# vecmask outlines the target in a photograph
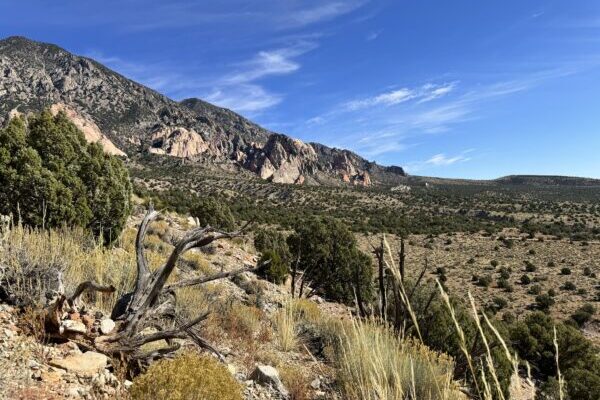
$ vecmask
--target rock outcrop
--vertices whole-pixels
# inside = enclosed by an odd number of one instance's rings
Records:
[[[207,161],[217,166],[231,165],[249,169],[263,178],[279,183],[304,184],[350,184],[366,186],[378,184],[398,184],[405,175],[401,167],[382,167],[346,150],[333,149],[317,143],[305,143],[287,136],[271,132],[229,110],[195,99],[176,102],[107,68],[92,59],[74,55],[55,45],[37,42],[21,37],[10,37],[0,41],[0,126],[9,118],[9,114],[35,112],[50,107],[54,112],[63,111],[82,130],[89,141],[100,143],[108,153],[131,157],[143,153],[185,158],[193,162]]]

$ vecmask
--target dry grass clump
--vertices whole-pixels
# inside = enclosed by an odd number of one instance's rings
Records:
[[[101,284],[115,286],[119,295],[132,287],[135,271],[135,255],[120,248],[107,248],[94,241],[90,236],[80,229],[41,230],[15,226],[8,231],[0,244],[0,257],[2,264],[0,271],[0,278],[13,296],[15,301],[21,303],[40,304],[44,302],[46,293],[57,290],[63,283],[67,292],[72,291],[79,282],[93,280]],[[117,296],[94,294],[87,295],[87,301],[106,311],[111,310]]]
[[[261,321],[263,318],[263,312],[259,309],[255,307],[236,302],[228,305],[221,305],[220,309],[215,310],[211,316],[213,320],[212,323],[217,324],[219,328],[227,333],[231,338],[238,339],[243,339],[252,341],[255,335],[259,333],[261,326]]]
[[[289,367],[285,366],[278,369],[279,370],[282,382],[288,391],[290,400],[306,400],[310,399],[310,380],[302,371],[302,370],[296,367]]]
[[[208,262],[203,254],[199,252],[195,251],[189,251],[182,256],[182,261],[190,267],[191,269],[199,271],[205,275],[209,275],[215,272]]]
[[[345,396],[350,399],[379,400],[405,399],[440,400],[460,399],[464,398],[458,391],[452,379],[453,361],[446,355],[432,351],[420,342],[400,337],[386,326],[365,321],[353,320],[347,323],[338,323],[339,335],[336,351],[336,361],[338,368],[338,378]]]
[[[135,380],[130,392],[133,400],[144,400],[148,399],[161,400],[188,400],[192,399],[205,400],[242,400],[242,391],[240,386],[231,375],[225,366],[213,358],[199,356],[193,353],[187,353],[170,360],[162,360],[152,365],[145,374],[138,376]]]
[[[295,349],[298,343],[298,332],[296,310],[296,303],[292,301],[288,301],[276,314],[274,318],[274,322],[277,341],[280,350],[285,351],[291,351]]]

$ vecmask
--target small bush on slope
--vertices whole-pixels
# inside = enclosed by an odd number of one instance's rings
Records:
[[[192,399],[205,400],[241,400],[242,398],[240,386],[231,375],[225,366],[212,358],[199,356],[192,353],[187,353],[170,360],[162,360],[152,365],[146,372],[135,379],[131,391],[132,400],[188,400]]]
[[[213,197],[205,197],[197,200],[195,204],[191,207],[190,214],[199,220],[201,226],[205,226],[209,225],[215,228],[232,231],[235,227],[235,221],[234,217],[226,203]]]
[[[358,249],[356,239],[345,224],[339,220],[332,218],[311,218],[299,224],[296,228],[296,232],[288,238],[291,254],[299,257],[298,268],[304,272],[305,279],[312,283],[313,290],[324,293],[330,299],[348,304],[352,304],[357,300],[368,303],[373,295],[372,278],[373,272],[370,257]]]

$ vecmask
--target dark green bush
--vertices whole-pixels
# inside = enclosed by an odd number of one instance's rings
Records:
[[[523,285],[527,285],[531,283],[531,278],[527,275],[525,274],[521,276],[520,281]]]
[[[262,255],[259,261],[259,264],[269,261],[269,264],[263,269],[258,271],[258,275],[266,279],[271,282],[279,284],[284,283],[289,273],[288,265],[284,263],[278,253],[273,250],[265,250]]]
[[[556,326],[557,341],[559,352],[559,363],[560,369],[567,383],[566,390],[570,399],[598,399],[600,394],[600,362],[593,344],[576,329],[563,323],[557,323],[549,316],[541,312],[534,312],[526,317],[523,321],[516,322],[510,326],[510,339],[521,358],[528,361],[543,380],[547,381],[550,385],[543,387],[545,392],[551,391],[552,381],[557,374],[556,358],[554,342],[554,327]]]
[[[591,320],[596,311],[595,307],[588,303],[586,303],[578,309],[575,313],[571,315],[571,319],[575,322],[578,327],[582,327],[586,323]]]
[[[214,197],[205,197],[197,200],[190,210],[190,213],[193,217],[198,219],[201,226],[205,226],[209,225],[217,229],[232,230],[235,228],[235,220],[228,206],[225,202]]]
[[[5,129],[0,130],[0,214],[12,214],[15,219],[19,217],[24,224],[37,227],[55,227],[63,225],[86,227],[107,242],[117,238],[124,226],[130,211],[131,186],[128,173],[121,160],[105,153],[99,144],[88,144],[82,132],[62,112],[54,116],[47,110],[38,115],[30,117],[27,122],[19,118],[13,118]]]
[[[537,295],[541,294],[541,286],[537,284],[532,286],[531,286],[528,291],[528,293],[533,295]]]
[[[570,275],[571,273],[571,269],[567,267],[563,267],[562,269],[561,267],[561,274],[564,275]]]
[[[484,276],[478,277],[477,284],[478,286],[485,287],[489,287],[493,281],[493,279],[491,275],[486,275]]]
[[[536,305],[538,309],[545,311],[549,310],[550,307],[555,304],[555,302],[554,298],[547,294],[542,294],[537,296],[536,295],[535,302],[536,300]]]
[[[294,257],[298,257],[298,269],[304,272],[305,279],[312,282],[313,289],[321,292],[332,300],[337,300],[350,304],[354,303],[356,297],[365,302],[369,301],[372,296],[372,262],[370,257],[359,250],[354,236],[345,224],[333,218],[327,217],[323,218],[311,218],[297,225],[295,233],[288,238],[288,244]]]

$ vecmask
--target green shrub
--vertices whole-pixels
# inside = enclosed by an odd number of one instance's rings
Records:
[[[38,115],[30,117],[27,123],[19,118],[13,118],[5,129],[0,130],[0,214],[12,214],[15,218],[19,217],[24,224],[35,227],[81,226],[90,229],[95,235],[103,237],[106,242],[116,239],[123,228],[130,211],[131,187],[127,170],[117,157],[105,154],[100,144],[88,144],[82,132],[62,112],[54,116],[47,110]]]
[[[486,275],[478,278],[477,283],[478,286],[485,287],[489,287],[493,281],[493,279],[491,275]]]
[[[263,252],[261,257],[259,261],[259,264],[269,261],[269,264],[263,269],[258,271],[258,275],[266,279],[271,282],[278,284],[284,283],[287,277],[289,272],[287,264],[283,262],[279,254],[272,250],[267,250]]]
[[[528,260],[525,261],[525,266],[526,272],[535,272],[537,269],[535,265],[531,262]]]
[[[561,274],[564,275],[570,275],[571,273],[571,269],[567,267],[563,267],[562,269],[561,267]]]
[[[187,353],[172,360],[162,360],[150,366],[147,372],[134,379],[130,394],[133,400],[186,400],[191,399],[214,400],[242,400],[241,388],[224,365],[212,358],[199,356],[192,353]]]
[[[197,200],[190,210],[190,213],[192,217],[198,218],[201,226],[205,226],[209,225],[217,229],[232,230],[235,228],[235,220],[231,211],[226,203],[214,197],[205,197]]]
[[[553,297],[552,297],[548,294],[543,294],[536,296],[535,301],[536,301],[536,305],[538,309],[545,311],[549,310],[550,307],[555,304],[555,301]]]
[[[511,273],[510,269],[509,269],[505,267],[501,267],[499,270],[500,276],[500,278],[505,279],[509,279],[510,277],[510,273]]]
[[[566,391],[570,399],[598,399],[600,385],[600,362],[597,357],[593,344],[576,329],[563,323],[558,323],[549,316],[541,312],[534,312],[521,321],[514,323],[510,328],[510,339],[521,358],[528,361],[543,380],[547,380],[547,385],[542,389],[546,392],[551,391],[552,382],[557,373],[554,339],[554,329],[556,326],[556,333],[559,352],[559,364],[560,370],[566,382]]]
[[[521,276],[520,281],[523,285],[527,285],[531,283],[531,278],[527,275],[525,274]]]
[[[358,249],[356,239],[345,224],[333,218],[327,217],[325,218],[312,218],[298,224],[296,232],[288,238],[288,244],[294,257],[298,256],[298,268],[304,272],[305,279],[312,282],[313,290],[319,291],[331,299],[351,304],[357,299],[366,302],[372,298],[373,272],[371,258]]]
[[[578,309],[575,313],[571,315],[571,319],[575,322],[578,327],[581,327],[590,320],[596,311],[594,306],[588,303],[586,303]]]
[[[541,286],[537,284],[532,286],[531,286],[529,290],[528,289],[528,293],[533,295],[537,295],[541,294]]]
[[[569,291],[573,291],[577,289],[575,284],[573,282],[569,281],[567,281],[562,287],[563,290]]]

